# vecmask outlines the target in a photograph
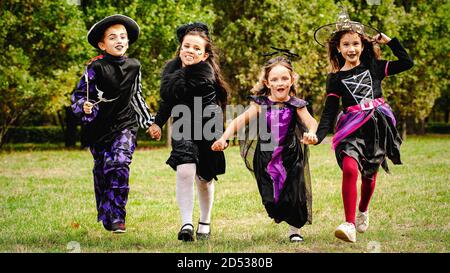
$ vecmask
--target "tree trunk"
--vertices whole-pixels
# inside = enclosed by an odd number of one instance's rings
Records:
[[[19,119],[20,114],[15,117],[11,117],[8,121],[8,117],[6,117],[6,119],[3,123],[0,129],[0,149],[1,149],[6,140],[6,135],[9,129],[17,119],[18,117]]]
[[[2,126],[2,128],[0,130],[0,151],[4,143],[6,134],[8,130],[8,128],[4,126]]]
[[[64,133],[66,129],[65,126],[65,122],[64,118],[61,113],[62,111],[63,110],[58,110],[56,114],[57,119],[57,123],[59,124],[61,128],[63,133]],[[66,107],[62,108],[65,110]]]
[[[420,119],[419,122],[418,134],[421,135],[425,135],[426,131],[425,129],[426,125],[425,119]]]
[[[402,119],[401,126],[401,136],[403,140],[406,140],[407,134],[407,123],[406,118],[404,119]]]

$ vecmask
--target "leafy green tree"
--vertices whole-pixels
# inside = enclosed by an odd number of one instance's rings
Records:
[[[40,0],[21,2],[10,0],[0,1],[1,10],[0,17],[0,43],[3,53],[0,57],[0,107],[1,111],[0,146],[3,144],[6,133],[11,126],[20,119],[25,120],[31,114],[36,112],[49,115],[54,114],[67,102],[67,97],[73,88],[73,84],[81,70],[80,60],[86,59],[88,49],[83,41],[85,36],[85,27],[78,7],[70,4],[66,0],[52,1]]]
[[[10,126],[19,118],[23,115],[25,110],[31,105],[32,107],[41,102],[36,94],[39,89],[38,87],[41,86],[41,82],[35,80],[29,73],[30,64],[29,59],[24,53],[22,49],[7,45],[5,53],[0,55],[0,132],[0,147],[4,143],[6,134]]]
[[[299,75],[300,96],[312,103],[316,117],[320,114],[324,102],[327,59],[326,50],[315,43],[313,39],[314,30],[321,25],[334,22],[339,11],[338,4],[344,5],[353,19],[376,27],[391,37],[398,37],[415,61],[415,67],[410,71],[386,79],[384,93],[396,113],[405,134],[407,121],[423,124],[432,109],[436,99],[448,97],[448,80],[450,44],[446,42],[450,24],[450,1],[419,0],[415,1],[381,0],[379,5],[368,5],[366,1],[352,0],[335,1],[321,0],[304,1],[300,0],[251,0],[241,1],[205,0],[201,1],[181,0],[170,0],[80,1],[80,6],[74,5],[65,0],[34,0],[23,2],[5,0],[0,2],[0,44],[4,52],[0,57],[0,147],[11,124],[22,124],[33,116],[51,116],[70,104],[69,95],[80,77],[86,61],[98,54],[86,41],[87,30],[96,22],[104,17],[117,13],[128,15],[137,21],[141,27],[141,38],[129,48],[128,55],[139,59],[142,64],[144,94],[152,111],[156,111],[159,98],[160,73],[165,62],[173,57],[178,45],[175,35],[176,27],[187,22],[202,21],[210,25],[214,44],[219,49],[221,66],[232,87],[231,103],[245,103],[250,89],[256,82],[262,65],[268,59],[261,54],[271,51],[270,46],[289,49],[301,56],[293,62],[295,70]],[[382,57],[388,59],[395,58],[384,45]]]

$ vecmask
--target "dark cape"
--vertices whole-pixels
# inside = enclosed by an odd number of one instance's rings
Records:
[[[269,217],[277,223],[284,221],[293,226],[300,228],[306,224],[312,224],[312,202],[311,179],[308,160],[309,156],[308,146],[300,142],[306,129],[297,118],[296,110],[307,105],[306,101],[293,97],[288,101],[280,104],[274,103],[264,96],[250,96],[251,100],[263,107],[267,106],[267,111],[260,111],[257,122],[250,122],[246,129],[245,140],[240,141],[241,154],[247,167],[255,177],[262,200]],[[280,112],[280,123],[275,125],[279,130],[280,141],[274,146],[271,142],[273,135],[271,131],[271,122],[266,119],[275,112]],[[267,122],[268,131],[272,137],[264,136],[260,130],[254,127],[259,122]]]

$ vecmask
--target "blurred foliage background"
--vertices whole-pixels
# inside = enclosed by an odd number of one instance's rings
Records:
[[[87,31],[96,22],[106,16],[118,13],[129,16],[136,20],[141,28],[140,38],[127,52],[128,56],[139,59],[142,65],[143,93],[153,113],[158,108],[160,74],[165,62],[174,57],[178,44],[175,35],[175,27],[188,22],[201,21],[209,25],[214,45],[218,48],[221,66],[227,80],[232,86],[231,104],[247,104],[246,96],[256,81],[262,65],[266,59],[262,54],[270,51],[271,46],[288,49],[300,55],[293,66],[299,75],[300,97],[309,101],[315,117],[319,120],[325,97],[325,81],[327,73],[327,57],[325,49],[314,42],[313,35],[316,28],[324,24],[335,22],[341,5],[346,8],[352,19],[372,26],[392,37],[398,37],[415,61],[415,66],[409,71],[385,80],[383,90],[399,121],[399,129],[404,133],[425,133],[426,125],[439,123],[449,126],[449,69],[450,47],[448,36],[450,25],[450,0],[386,0],[370,1],[350,0],[340,1],[318,0],[305,1],[299,0],[198,0],[129,0],[119,1],[105,0],[99,1],[85,0],[2,0],[0,12],[0,45],[3,51],[0,55],[0,147],[7,140],[6,136],[9,128],[31,126],[59,126],[66,135],[72,135],[67,126],[71,92],[80,78],[86,62],[91,58],[101,53],[92,48],[86,40]],[[395,59],[389,48],[382,46],[382,58]]]

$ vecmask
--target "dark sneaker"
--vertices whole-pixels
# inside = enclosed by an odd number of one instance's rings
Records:
[[[126,231],[126,227],[124,223],[113,223],[111,226],[111,231],[114,233],[125,233]]]
[[[112,227],[111,224],[107,223],[109,224],[106,223],[103,223],[104,228],[108,231],[112,231]]]

